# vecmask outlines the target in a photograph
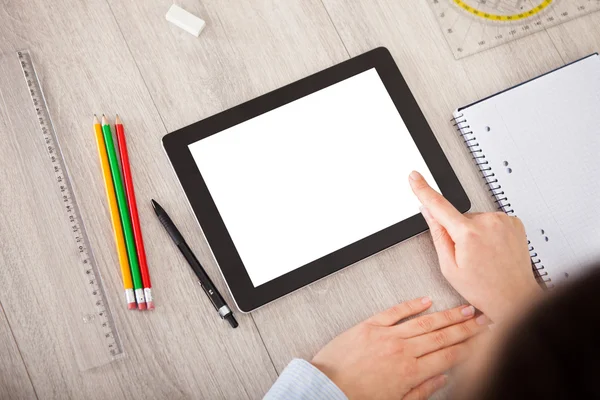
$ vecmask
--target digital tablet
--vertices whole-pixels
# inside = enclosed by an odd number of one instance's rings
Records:
[[[410,189],[408,175],[413,169],[418,171],[463,213],[470,209],[470,202],[440,147],[392,57],[386,48],[378,48],[167,135],[163,139],[163,145],[238,308],[243,312],[248,312],[424,231],[428,228],[419,211],[420,204]]]

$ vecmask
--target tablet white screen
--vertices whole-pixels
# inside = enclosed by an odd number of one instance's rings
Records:
[[[375,69],[371,69],[314,93],[189,145],[190,150],[254,286],[258,286],[419,213],[419,203],[409,188],[408,174],[417,169],[435,189],[439,189]]]

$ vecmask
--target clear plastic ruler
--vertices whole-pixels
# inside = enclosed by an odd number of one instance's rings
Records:
[[[578,17],[600,10],[600,0],[428,0],[438,21],[444,35],[456,59],[462,58],[476,53],[534,33]]]
[[[29,52],[24,50],[17,53],[21,67],[39,126],[40,138],[44,142],[48,157],[48,167],[54,172],[55,187],[62,201],[60,205],[64,212],[64,221],[70,228],[73,250],[78,254],[77,261],[70,265],[64,266],[72,269],[71,274],[81,276],[74,282],[80,282],[81,287],[74,291],[80,298],[75,303],[74,315],[66,316],[75,318],[74,322],[69,321],[71,338],[80,370],[86,370],[104,365],[123,356],[123,347],[118,335],[102,282],[73,190],[68,171],[56,132],[54,128],[41,86]]]

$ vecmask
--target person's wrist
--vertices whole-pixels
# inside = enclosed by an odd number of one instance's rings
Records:
[[[495,324],[501,323],[505,321],[521,314],[527,310],[536,302],[538,298],[543,292],[542,288],[537,283],[534,278],[532,280],[516,287],[502,299],[497,299],[500,301],[489,316]]]
[[[333,371],[332,371],[324,365],[320,363],[313,358],[310,362],[310,364],[314,366],[316,368],[322,373],[332,382],[345,394],[347,395],[345,388],[341,386],[344,386],[340,381],[335,375]]]

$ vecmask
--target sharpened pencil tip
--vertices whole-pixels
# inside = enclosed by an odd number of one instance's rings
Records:
[[[153,199],[151,199],[151,203],[154,209],[156,210],[157,206],[157,202]]]
[[[120,118],[118,114],[116,114],[115,123],[117,125],[121,125],[122,123]]]

